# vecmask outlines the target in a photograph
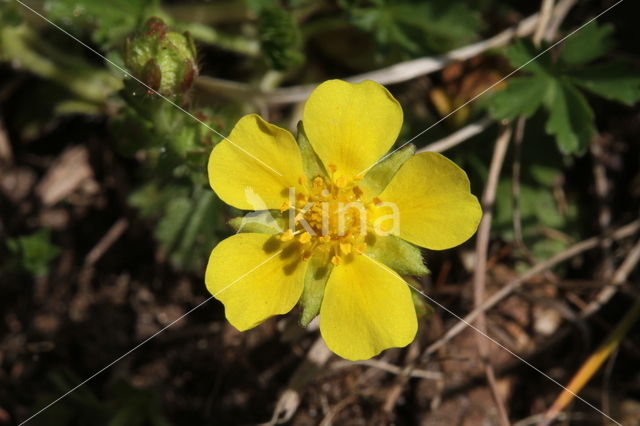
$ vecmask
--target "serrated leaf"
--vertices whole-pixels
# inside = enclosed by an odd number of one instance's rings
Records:
[[[206,255],[214,244],[214,237],[212,221],[216,216],[216,199],[211,191],[205,191],[194,195],[190,201],[190,209],[189,216],[184,228],[180,234],[180,239],[178,245],[170,257],[174,265],[180,268],[192,270],[197,270],[202,264]]]
[[[609,51],[613,45],[613,26],[609,25],[600,26],[595,21],[586,25],[584,28],[580,29],[574,34],[567,38],[563,45],[559,58],[561,62],[567,65],[586,64],[600,57]]]
[[[297,135],[297,140],[303,162],[303,167],[308,178],[311,179],[317,176],[322,176],[326,177],[328,176],[321,161],[313,149],[304,130],[303,122],[299,120],[297,127],[298,132]]]
[[[530,72],[536,74],[549,74],[549,70],[551,69],[551,64],[549,55],[543,55],[536,57],[540,53],[529,39],[519,39],[505,49],[505,56],[514,68],[518,68],[522,67],[522,71]]]
[[[568,75],[571,81],[594,94],[613,101],[617,101],[630,106],[634,104],[640,100],[640,75],[638,71],[632,70],[625,64],[620,62],[613,62],[591,66],[587,68],[568,72]]]
[[[190,189],[176,185],[169,185],[164,189],[166,196],[158,195],[159,188],[155,185],[151,184],[137,191],[130,201],[134,205],[146,213],[151,213],[150,209],[155,207],[156,211],[151,215],[159,219],[154,231],[154,236],[168,257],[172,265],[178,269],[195,271],[202,267],[211,249],[217,240],[216,232],[218,228],[217,202],[212,192],[203,188],[196,190],[190,194]]]
[[[511,120],[519,116],[528,117],[532,116],[541,105],[545,97],[552,82],[549,78],[538,76],[522,77],[510,79],[506,88],[493,95],[490,101],[490,113],[494,118],[499,119]]]
[[[263,211],[251,212],[243,216],[232,218],[228,223],[238,232],[261,233],[273,235],[280,233],[287,227],[287,219],[279,212],[268,210]]]
[[[359,184],[365,192],[370,196],[375,196],[382,192],[402,165],[415,153],[415,146],[411,144],[393,153],[383,160],[372,167],[366,174],[364,178]]]
[[[191,209],[192,205],[189,199],[184,197],[171,200],[165,208],[165,214],[157,225],[155,232],[155,236],[165,248],[171,251],[177,246],[179,235],[186,225]]]
[[[115,46],[129,34],[137,29],[138,24],[142,23],[146,18],[160,13],[157,4],[157,0],[112,0],[108,2],[100,0],[48,0],[44,6],[48,17],[54,21],[60,23],[66,27],[70,26],[74,33],[87,30],[91,31],[93,41],[106,48]]]
[[[343,4],[348,9],[352,16],[352,21],[354,25],[364,31],[371,32],[378,43],[386,47],[399,47],[410,53],[416,54],[421,51],[429,50],[439,52],[448,50],[470,41],[475,37],[480,26],[480,21],[474,12],[466,5],[462,3],[443,0],[434,0],[427,2],[387,1],[377,1],[367,8]]]
[[[594,114],[584,96],[571,84],[563,80],[556,80],[553,89],[553,95],[547,105],[549,117],[545,126],[547,133],[555,136],[560,151],[566,154],[579,154],[584,152],[596,130],[594,124]]]
[[[422,254],[419,248],[397,237],[391,235],[387,236],[377,236],[370,233],[367,237],[368,250],[365,254],[373,259],[386,265],[400,274],[413,275],[424,275],[430,273],[423,261]]]
[[[302,313],[300,321],[303,326],[307,326],[319,313],[324,294],[324,290],[332,268],[332,266],[327,256],[321,253],[309,259],[305,278],[304,289],[300,300],[300,304],[302,308]]]

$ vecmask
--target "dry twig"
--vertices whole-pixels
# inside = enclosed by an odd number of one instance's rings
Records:
[[[507,29],[492,37],[449,52],[439,56],[419,58],[393,65],[382,69],[345,78],[346,81],[355,82],[366,80],[373,80],[385,85],[396,84],[439,71],[452,62],[467,60],[491,49],[495,49],[505,45],[515,38],[527,36],[533,33],[538,26],[539,14],[537,13],[522,20],[516,25]],[[259,99],[267,104],[286,104],[304,101],[318,84],[312,84],[282,88],[269,91],[262,91],[247,84],[205,76],[201,76],[196,79],[195,83],[197,90],[216,96],[236,99],[253,100]],[[574,0],[561,0],[553,11],[551,20],[558,16],[576,1]]]
[[[608,234],[592,237],[575,244],[559,253],[544,261],[538,263],[519,276],[507,282],[504,286],[471,312],[453,326],[439,339],[428,347],[423,354],[423,358],[430,356],[465,329],[469,323],[475,321],[480,313],[485,312],[510,295],[524,283],[541,273],[588,250],[598,247],[603,238],[610,238],[613,240],[619,240],[635,234],[640,228],[640,220],[636,220],[624,226],[623,226]]]
[[[473,280],[474,286],[474,303],[476,307],[481,305],[484,299],[486,283],[487,256],[492,218],[492,212],[496,194],[499,177],[512,133],[512,125],[507,125],[502,131],[496,142],[490,166],[489,175],[482,198],[483,216],[478,229],[476,243],[476,257]],[[483,335],[477,335],[478,347],[485,366],[485,374],[496,405],[501,425],[510,425],[506,409],[497,389],[494,369],[489,358],[489,347]],[[477,318],[477,327],[482,333],[486,333],[486,324],[483,312]]]
[[[326,346],[321,337],[318,338],[309,350],[305,359],[298,367],[292,376],[286,389],[279,398],[270,421],[264,425],[269,426],[288,422],[294,415],[301,401],[301,393],[310,381],[315,377],[318,372],[326,363],[331,356],[331,352]]]
[[[426,152],[442,152],[452,148],[465,141],[481,133],[495,121],[491,117],[487,116],[462,128],[447,136],[424,147],[418,150],[417,153]]]

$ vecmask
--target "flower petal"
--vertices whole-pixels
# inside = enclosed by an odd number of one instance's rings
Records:
[[[386,153],[396,140],[402,125],[403,113],[400,105],[384,87],[377,83],[369,80],[354,84],[338,80],[329,80],[319,85],[311,94],[304,107],[303,120],[305,130],[311,144],[327,169],[329,165],[335,165],[339,173],[349,178],[359,174],[371,166]]]
[[[466,241],[475,233],[482,215],[482,210],[476,197],[470,193],[470,185],[466,173],[454,163],[438,153],[426,152],[415,155],[405,163],[379,197],[383,201],[395,204],[399,212],[398,235],[409,242],[429,249],[442,250],[456,246]]]
[[[351,261],[334,268],[327,283],[320,313],[320,325],[321,333],[328,347],[339,356],[351,360],[359,360],[371,358],[387,348],[405,346],[413,340],[417,331],[417,319],[409,287],[400,276],[387,267],[363,255],[355,255]]]
[[[285,244],[275,237],[270,235],[251,233],[233,235],[219,243],[211,253],[205,275],[205,280],[208,291],[224,304],[227,319],[238,330],[243,331],[253,327],[272,316],[289,312],[299,300],[303,289],[306,264],[300,260],[297,243]]]
[[[305,191],[297,181],[304,173],[300,151],[294,138],[288,131],[266,122],[255,113],[241,118],[231,132],[227,140],[221,141],[213,150],[209,159],[208,168],[210,185],[219,197],[226,203],[243,210],[260,210],[280,208],[284,202],[288,200],[289,188],[296,188],[297,192]]]

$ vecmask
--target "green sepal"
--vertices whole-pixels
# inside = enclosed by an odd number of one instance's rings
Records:
[[[429,317],[434,313],[434,309],[425,299],[425,297],[415,288],[419,288],[417,284],[414,280],[408,279],[411,289],[411,293],[412,299],[416,312],[417,317],[419,321]]]
[[[382,192],[402,165],[415,153],[415,146],[410,144],[405,147],[393,153],[382,161],[373,166],[366,174],[364,178],[359,184],[365,192],[371,196],[374,196]]]
[[[412,244],[392,235],[384,236],[377,236],[373,234],[368,234],[366,238],[368,247],[366,254],[371,258],[386,265],[400,274],[411,275],[424,275],[429,273],[428,268],[424,265],[421,250]]]
[[[308,264],[305,276],[304,289],[300,301],[302,312],[300,321],[303,326],[307,326],[319,313],[327,280],[328,280],[332,267],[327,255],[323,253],[314,256],[308,260]]]
[[[299,120],[297,127],[298,132],[297,135],[297,140],[301,154],[303,163],[303,167],[308,178],[312,179],[317,176],[329,177],[321,161],[313,149],[304,130],[303,122]]]
[[[274,235],[283,232],[287,226],[287,218],[285,217],[279,212],[271,210],[263,210],[247,213],[246,215],[233,218],[228,222],[231,227],[235,229],[237,233],[260,233]]]

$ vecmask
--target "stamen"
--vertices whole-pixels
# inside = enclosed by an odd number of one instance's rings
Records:
[[[358,254],[363,254],[366,249],[367,246],[366,243],[361,243],[357,245],[355,249]]]
[[[280,208],[280,211],[283,212],[284,212],[290,209],[291,206],[290,205],[288,201],[284,201],[286,202],[283,202]]]
[[[347,242],[347,243],[342,242],[339,244],[340,250],[341,252],[346,255],[350,254],[352,250],[352,244]]]
[[[314,254],[316,249],[328,254],[333,265],[338,266],[348,260],[344,257],[356,253],[363,253],[367,247],[361,234],[361,227],[368,224],[362,222],[359,210],[353,206],[345,207],[349,203],[359,201],[364,194],[363,189],[353,183],[362,179],[361,175],[353,179],[340,173],[335,165],[331,164],[326,167],[330,177],[317,176],[308,180],[303,176],[298,177],[298,183],[307,185],[308,193],[300,193],[296,195],[295,205],[283,204],[283,209],[289,210],[293,217],[295,226],[281,234],[280,239],[284,241],[291,241],[295,236],[300,244],[299,251],[302,260],[309,260]],[[368,210],[374,207],[372,201],[367,199],[364,207]],[[376,197],[375,202],[381,203]]]
[[[310,242],[311,240],[311,235],[307,232],[303,232],[299,237],[299,242],[302,244],[306,244]]]
[[[285,230],[280,236],[281,241],[285,242],[288,241],[292,240],[294,237],[294,232],[290,229]]]

